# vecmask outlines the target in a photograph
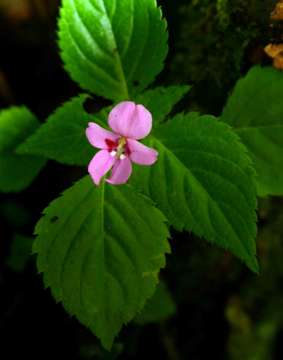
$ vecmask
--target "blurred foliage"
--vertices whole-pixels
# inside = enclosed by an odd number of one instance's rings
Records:
[[[4,200],[0,202],[0,216],[4,218],[8,225],[9,225],[15,229],[21,228],[28,224],[31,220],[31,215],[27,210],[24,205],[18,202],[12,200],[8,201],[9,200]]]
[[[283,290],[282,286],[283,274],[282,257],[283,259],[283,220],[282,201],[274,201],[267,199],[261,203],[260,210],[263,222],[258,235],[258,249],[261,262],[261,274],[256,278],[251,279],[243,284],[240,290],[237,294],[231,295],[226,308],[226,316],[231,326],[231,330],[228,345],[231,360],[238,359],[265,360],[275,358],[274,349],[276,337],[280,335],[280,331],[283,327]]]
[[[32,247],[32,238],[25,236],[16,233],[13,238],[12,241],[11,247],[10,254],[7,259],[6,263],[8,267],[12,270],[16,272],[23,272],[31,255]]]
[[[180,29],[176,38],[176,44],[172,45],[176,48],[171,65],[172,81],[194,83],[195,89],[193,104],[195,108],[210,112],[217,113],[221,110],[223,102],[229,91],[241,74],[243,68],[247,69],[253,64],[260,63],[264,55],[262,47],[269,42],[272,35],[269,24],[270,13],[274,5],[274,0],[193,0],[185,2],[178,9],[178,17]]]
[[[166,284],[161,280],[157,286],[154,294],[147,302],[140,314],[138,314],[134,320],[138,325],[144,325],[150,323],[157,323],[163,321],[172,316],[176,313],[176,306],[172,298],[170,293],[167,288]]]

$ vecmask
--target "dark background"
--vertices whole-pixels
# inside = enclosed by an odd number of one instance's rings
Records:
[[[14,264],[22,260],[21,254],[15,257],[13,246],[15,233],[31,237],[35,222],[39,219],[42,209],[77,177],[80,170],[50,162],[30,187],[20,194],[0,194],[0,360],[12,359],[18,356],[42,360],[55,358],[78,359],[128,359],[158,358],[167,360],[190,359],[206,359],[213,356],[217,359],[248,359],[257,360],[282,359],[283,347],[283,309],[282,305],[283,285],[283,241],[282,237],[283,203],[279,198],[261,200],[259,206],[259,222],[258,251],[262,270],[259,276],[253,275],[239,261],[228,254],[211,246],[202,240],[188,234],[172,233],[172,254],[167,259],[168,265],[162,274],[177,306],[177,314],[166,321],[145,326],[129,325],[121,332],[111,354],[106,353],[92,334],[67,314],[60,304],[56,304],[49,291],[44,289],[41,276],[37,274],[34,257],[29,257],[20,267]],[[207,0],[182,1],[164,0],[159,2],[168,21],[170,40],[170,51],[164,70],[157,79],[156,84],[170,84],[189,83],[195,85],[189,95],[177,106],[175,110],[193,110],[219,115],[230,91],[239,77],[255,64],[271,64],[263,49],[269,42],[282,42],[282,24],[270,22],[270,13],[276,1],[248,1],[240,0],[222,1]],[[56,42],[56,22],[59,0],[0,0],[0,108],[26,104],[42,121],[61,104],[81,91],[69,78],[63,69]],[[103,99],[95,99],[100,106],[104,104]]]

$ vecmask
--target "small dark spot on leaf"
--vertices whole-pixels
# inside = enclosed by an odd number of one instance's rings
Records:
[[[133,85],[137,87],[138,86],[140,85],[140,81],[136,80],[134,80],[133,83]]]
[[[59,219],[59,217],[58,216],[54,216],[50,219],[50,223],[54,223],[58,221]]]
[[[89,114],[94,114],[100,112],[103,108],[108,106],[112,104],[112,102],[104,98],[95,96],[95,97],[90,98],[86,99],[83,105],[84,110]]]

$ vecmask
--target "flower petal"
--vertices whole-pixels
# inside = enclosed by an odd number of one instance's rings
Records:
[[[127,145],[130,151],[130,155],[129,156],[132,161],[138,164],[143,165],[151,165],[155,162],[156,162],[158,156],[158,152],[154,149],[150,148],[139,142],[135,140],[129,139],[127,141]]]
[[[87,128],[86,131],[86,135],[91,145],[97,148],[102,149],[107,149],[108,147],[106,142],[104,141],[107,139],[112,141],[115,142],[119,139],[119,136],[103,128],[95,123],[89,123]]]
[[[88,167],[88,171],[93,180],[96,185],[99,185],[101,179],[112,167],[117,160],[115,157],[111,156],[109,152],[106,150],[101,150],[96,154],[90,162]]]
[[[112,110],[109,115],[108,122],[109,126],[118,134],[125,137],[135,139],[141,139],[145,137],[150,133],[152,126],[152,117],[150,112],[142,105],[136,105],[134,102],[126,101],[115,106]]]
[[[130,160],[127,156],[125,159],[121,160],[117,160],[113,167],[111,175],[109,179],[105,179],[108,183],[117,185],[126,183],[130,176],[132,172],[132,165]]]

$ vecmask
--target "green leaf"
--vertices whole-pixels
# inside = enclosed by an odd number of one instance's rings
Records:
[[[257,181],[258,194],[262,196],[267,195],[283,195],[283,107],[281,94],[283,93],[283,73],[269,67],[267,68],[253,67],[246,76],[238,82],[222,114],[221,120],[233,126],[247,148],[253,161],[258,176]]]
[[[147,302],[144,308],[140,314],[134,319],[137,324],[144,325],[150,323],[154,323],[162,321],[174,315],[176,311],[176,306],[165,284],[162,280],[158,285],[153,295]]]
[[[63,0],[59,24],[59,44],[63,61],[66,69],[72,78],[80,84],[83,88],[102,96],[116,101],[128,99],[131,94],[139,92],[152,82],[157,74],[162,70],[164,60],[167,54],[167,40],[166,23],[162,18],[161,11],[156,4],[156,0]]]
[[[134,192],[130,186],[117,187],[109,185],[95,187],[88,175],[65,192],[63,196],[52,202],[44,212],[44,216],[39,222],[36,227],[37,238],[35,242],[34,250],[38,255],[38,270],[43,273],[46,286],[50,288],[55,298],[63,303],[66,309],[94,332],[101,339],[102,343],[107,349],[111,347],[113,340],[123,324],[131,320],[143,307],[147,299],[153,294],[158,278],[158,272],[165,264],[165,253],[170,251],[167,240],[168,232],[162,213],[154,207],[148,199]]]
[[[171,112],[173,108],[183,97],[191,88],[192,86],[184,85],[182,86],[158,87],[154,89],[148,90],[143,93],[138,95],[136,99],[136,102],[144,105],[147,109],[149,109],[152,114],[153,120],[153,126],[155,126],[159,123],[163,121],[166,117]]]
[[[258,272],[258,264],[255,256],[256,252],[255,240],[256,232],[256,196],[253,170],[245,149],[234,132],[226,124],[219,122],[211,116],[196,117],[194,113],[193,115],[178,116],[156,130],[153,136],[148,140],[148,145],[158,150],[159,158],[156,164],[150,167],[135,167],[131,180],[132,184],[141,190],[155,201],[173,226],[178,230],[187,230],[230,251],[243,260],[253,271]]]
[[[93,121],[99,122],[98,118],[91,115],[84,111],[83,105],[88,96],[89,95],[81,95],[72,99],[56,110],[38,130],[24,143],[18,147],[17,152],[21,154],[28,154],[39,155],[47,158],[52,159],[64,164],[75,165],[84,165],[89,161],[94,154],[94,149],[88,142],[85,133],[88,123],[88,122]]]
[[[14,107],[0,111],[0,191],[5,192],[15,192],[20,191],[28,187],[45,164],[45,160],[39,157],[31,156],[17,155],[15,152],[15,148],[37,129],[39,123],[35,116],[25,107]]]

